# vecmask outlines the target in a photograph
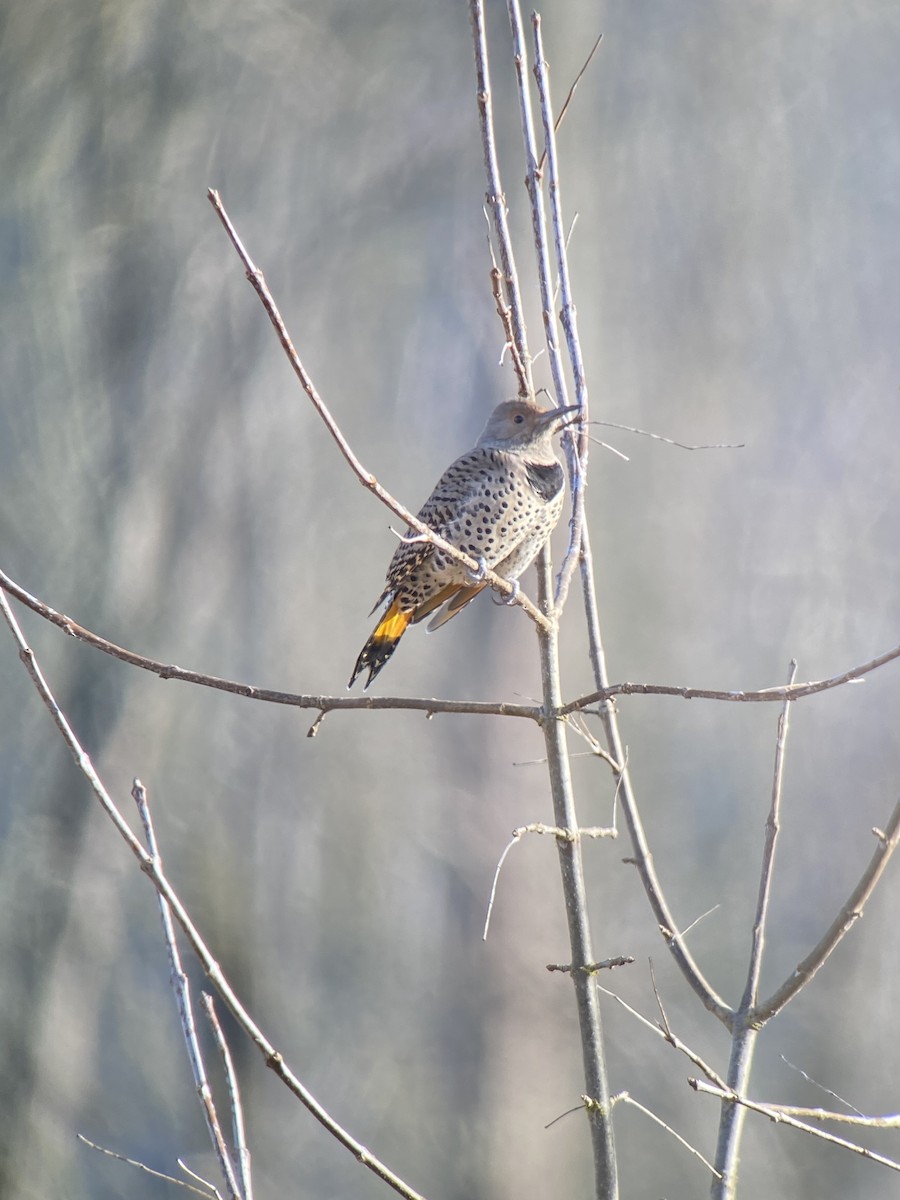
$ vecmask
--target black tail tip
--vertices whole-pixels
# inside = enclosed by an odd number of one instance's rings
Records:
[[[381,641],[377,643],[370,641],[363,649],[358,658],[348,684],[348,690],[352,688],[359,675],[368,669],[368,676],[362,690],[367,690],[373,681],[386,664],[397,646],[398,642]]]

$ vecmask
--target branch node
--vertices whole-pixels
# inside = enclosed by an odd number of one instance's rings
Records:
[[[321,726],[324,719],[327,714],[328,710],[323,708],[319,710],[319,713],[307,732],[306,737],[310,739],[315,738]]]

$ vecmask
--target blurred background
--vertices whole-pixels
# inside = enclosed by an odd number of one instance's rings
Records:
[[[514,390],[491,297],[468,5],[412,2],[6,3],[0,28],[0,377],[0,566],[45,601],[114,641],[167,662],[280,690],[343,694],[392,550],[391,517],[351,476],[296,381],[205,195],[217,187],[252,255],[265,272],[308,370],[363,462],[409,507],[419,506],[445,465],[474,442],[492,405]],[[900,423],[900,10],[892,0],[726,3],[570,0],[543,13],[557,107],[600,31],[605,36],[559,137],[574,284],[594,415],[691,442],[746,442],[744,450],[692,452],[601,430],[631,461],[593,450],[588,504],[611,679],[739,689],[781,684],[795,655],[801,681],[839,673],[900,641],[897,442]],[[20,617],[57,695],[107,785],[129,814],[132,777],[148,785],[167,870],[239,993],[297,1073],[336,1117],[415,1187],[434,1197],[590,1194],[590,1150],[583,1116],[543,1126],[579,1101],[583,1085],[571,985],[543,967],[569,958],[556,856],[549,839],[526,839],[506,860],[487,944],[480,937],[495,863],[514,826],[551,819],[538,732],[529,722],[391,713],[330,715],[310,741],[313,716],[159,679],[106,657],[24,612]],[[0,1195],[156,1198],[168,1187],[78,1145],[76,1132],[164,1171],[215,1172],[180,1039],[153,893],[93,800],[3,634],[0,639]],[[683,927],[714,906],[689,939],[710,980],[732,1002],[741,995],[771,776],[777,708],[630,697],[618,709],[658,870]],[[776,987],[821,936],[863,868],[899,789],[900,669],[894,664],[855,685],[795,705],[764,989]],[[860,923],[813,983],[763,1034],[752,1094],[798,1105],[830,1104],[790,1063],[870,1114],[899,1109],[900,1042],[893,1033],[900,968],[896,863]],[[413,629],[373,689],[374,693],[516,700],[540,692],[535,636],[525,616],[483,599],[433,638]],[[585,846],[597,955],[635,954],[636,964],[604,981],[653,1019],[649,955],[675,1032],[724,1072],[728,1043],[670,965],[622,839]],[[338,1148],[236,1036],[258,1195],[385,1196],[387,1189]],[[743,1153],[741,1195],[895,1196],[890,1172],[751,1117]],[[718,1109],[684,1083],[694,1069],[613,1004],[604,1004],[611,1077],[711,1156]],[[540,334],[505,12],[489,3],[500,149],[535,350]],[[648,1197],[704,1194],[705,1169],[634,1110],[616,1117],[624,1192]],[[608,823],[614,796],[605,766],[574,759],[581,822]],[[591,688],[580,603],[573,592],[563,632],[566,696]],[[869,1144],[898,1158],[898,1134],[882,1133]]]

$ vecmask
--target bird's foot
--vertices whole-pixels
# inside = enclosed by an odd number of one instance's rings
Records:
[[[478,564],[477,570],[473,571],[469,571],[469,576],[474,583],[482,583],[486,577],[487,569],[486,559],[482,556],[478,556],[476,560]]]
[[[511,580],[512,591],[509,594],[503,597],[503,603],[507,605],[514,605],[519,598],[520,590],[519,580]]]

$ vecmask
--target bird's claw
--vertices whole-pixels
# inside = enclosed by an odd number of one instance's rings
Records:
[[[507,605],[513,605],[517,600],[520,593],[520,586],[518,580],[512,580],[511,583],[512,591],[507,595],[503,597],[503,603]]]
[[[478,566],[475,571],[469,571],[469,575],[474,583],[480,583],[484,581],[487,571],[487,564],[484,556],[478,556],[477,560]]]

